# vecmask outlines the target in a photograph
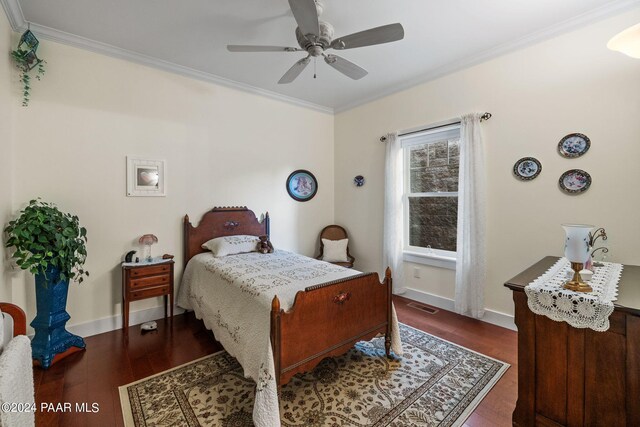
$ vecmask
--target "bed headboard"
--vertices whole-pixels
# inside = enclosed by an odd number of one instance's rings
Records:
[[[200,246],[209,240],[217,237],[237,235],[269,235],[270,231],[269,226],[269,215],[267,211],[262,222],[257,219],[254,212],[245,207],[216,207],[204,214],[197,226],[193,227],[187,214],[184,218],[184,267],[189,261],[193,256],[206,251]]]

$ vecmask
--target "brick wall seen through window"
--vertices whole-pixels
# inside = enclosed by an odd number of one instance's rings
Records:
[[[425,248],[430,248],[456,252],[457,221],[459,154],[459,139],[455,138],[405,147],[409,154],[405,156],[405,167],[409,167],[409,173],[405,174],[409,181],[406,186],[408,206],[408,230],[409,246]]]

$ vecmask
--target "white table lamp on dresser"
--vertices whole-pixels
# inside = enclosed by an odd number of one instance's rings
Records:
[[[584,267],[590,256],[590,248],[589,244],[590,238],[589,232],[595,227],[593,225],[581,224],[561,224],[566,233],[565,244],[565,249],[564,253],[566,258],[571,262],[571,266],[574,271],[573,278],[562,287],[578,292],[591,292],[592,288],[588,284],[583,282],[580,272]]]

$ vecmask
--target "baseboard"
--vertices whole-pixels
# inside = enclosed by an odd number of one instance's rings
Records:
[[[86,337],[112,331],[122,328],[122,315],[120,314],[74,325],[67,326],[67,330],[82,337]],[[410,288],[405,288],[406,290],[401,296],[423,303],[431,305],[449,311],[454,311],[454,303],[452,299],[447,298],[435,295],[422,291]],[[162,306],[130,312],[129,321],[130,326],[153,320],[164,318],[164,310]],[[514,321],[514,316],[491,310],[485,310],[485,316],[480,320],[512,330],[517,330]],[[174,306],[174,315],[183,314],[184,310]]]
[[[71,332],[82,337],[86,337],[112,331],[122,328],[123,320],[121,314],[73,325],[69,325],[65,328]],[[149,321],[164,318],[164,308],[160,306],[152,308],[130,312],[129,319],[129,325],[135,325]],[[183,314],[184,310],[174,306],[174,315]]]
[[[404,288],[407,290],[400,296],[426,304],[428,304],[444,310],[454,311],[454,301],[451,299],[431,294],[423,291],[410,288]],[[485,310],[485,314],[483,318],[479,320],[509,329],[517,331],[513,316],[495,311],[491,310]]]

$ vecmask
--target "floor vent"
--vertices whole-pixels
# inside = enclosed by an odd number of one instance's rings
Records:
[[[439,310],[431,306],[425,305],[418,303],[409,303],[408,306],[416,309],[420,310],[429,314],[434,314],[438,313]]]

